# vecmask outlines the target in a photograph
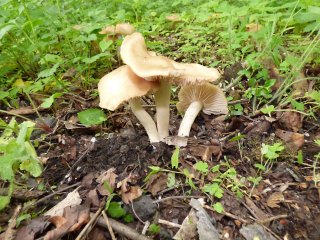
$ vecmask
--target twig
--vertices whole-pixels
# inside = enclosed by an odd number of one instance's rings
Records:
[[[111,236],[112,240],[116,240],[113,230],[109,222],[109,220],[107,216],[104,211],[102,211],[102,215],[104,219],[107,226],[109,232]]]
[[[245,103],[250,101],[247,99],[242,99],[240,100],[230,101],[229,100],[228,105],[234,105],[240,103]]]
[[[231,218],[239,221],[243,223],[250,223],[250,221],[246,220],[231,213],[225,211],[220,214],[223,214]],[[203,207],[209,210],[214,211],[214,209],[212,207],[205,205]]]
[[[288,216],[287,214],[283,214],[283,215],[272,216],[272,217],[261,220],[257,220],[257,222],[263,224],[268,223],[275,220],[283,218],[287,218]]]
[[[133,212],[135,216],[141,223],[145,225],[145,222],[137,215],[133,206],[133,204],[131,201],[131,207]]]
[[[29,205],[27,205],[21,210],[25,211],[30,208],[30,207],[35,206],[58,194],[65,191],[78,186],[82,183],[79,182],[77,183],[76,183],[72,185],[66,187],[56,191],[44,197]]]
[[[146,221],[142,231],[142,235],[145,235],[150,225],[150,222],[148,221]]]
[[[14,239],[14,231],[16,230],[14,230],[16,226],[16,222],[18,215],[19,214],[21,209],[21,205],[18,205],[15,209],[13,214],[9,221],[8,227],[7,228],[4,234],[4,239],[9,240]]]
[[[109,221],[110,225],[113,229],[115,231],[121,235],[133,240],[151,240],[151,239],[143,235],[142,235],[135,230],[131,228],[126,225],[119,222],[113,219],[109,218]],[[99,217],[97,220],[97,224],[101,227],[107,228],[107,226],[103,218]],[[89,214],[92,215],[94,214]]]
[[[81,240],[84,235],[89,233],[99,217],[104,207],[105,206],[103,206],[99,208],[96,213],[91,216],[91,213],[90,215],[91,219],[90,220],[82,230],[78,236],[77,236],[76,240]]]
[[[163,224],[168,226],[177,228],[181,228],[182,225],[167,221],[168,220],[159,219],[158,222],[159,224]]]
[[[168,197],[160,199],[153,201],[153,203],[157,203],[162,202],[168,200],[175,199],[179,199],[194,198],[202,198],[205,196],[171,196],[169,197]]]

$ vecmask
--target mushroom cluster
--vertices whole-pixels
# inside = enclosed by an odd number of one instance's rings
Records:
[[[178,63],[173,60],[150,51],[148,51],[145,41],[141,33],[135,32],[125,37],[120,48],[120,55],[125,65],[109,73],[102,78],[98,85],[100,100],[99,107],[114,110],[118,108],[123,102],[128,101],[132,111],[146,131],[149,137],[151,143],[163,141],[169,136],[169,129],[171,86],[173,84],[183,86],[179,95],[180,101],[177,106],[179,111],[185,111],[186,113],[179,130],[178,136],[188,136],[190,131],[191,126],[198,113],[203,109],[204,113],[215,114],[227,114],[227,101],[222,91],[217,87],[210,84],[216,82],[220,75],[217,69],[207,67],[197,64]],[[156,124],[153,119],[142,107],[140,97],[149,94],[154,94],[156,109]]]

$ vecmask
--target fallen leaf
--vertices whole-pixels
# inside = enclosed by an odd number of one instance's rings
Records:
[[[96,180],[99,184],[99,185],[97,188],[97,189],[101,195],[105,196],[109,196],[113,191],[115,188],[116,183],[116,179],[118,176],[114,173],[115,169],[116,168],[110,168],[110,169],[102,173]],[[105,185],[106,184],[108,185]]]
[[[157,195],[157,193],[167,188],[167,184],[168,178],[166,174],[161,172],[156,174],[155,174],[150,177],[147,184],[147,189],[153,196]]]
[[[253,136],[262,135],[267,132],[270,128],[271,126],[270,122],[266,121],[262,120],[264,121],[259,121],[251,123],[249,123],[247,127],[244,130],[244,134],[245,132],[246,136]]]
[[[296,97],[299,96],[304,96],[307,91],[308,93],[309,85],[308,80],[307,80],[305,75],[303,71],[300,71],[299,75],[295,78],[294,82],[295,82],[292,87],[293,87],[293,90],[292,95]]]
[[[272,193],[268,198],[267,201],[267,205],[271,208],[280,208],[280,206],[278,204],[283,201],[284,201],[284,197],[282,192],[276,192]]]
[[[102,240],[107,240],[106,236],[105,235],[105,230],[98,227],[94,227],[89,233],[87,239]]]
[[[84,225],[89,222],[90,218],[90,204],[86,203],[82,205],[64,207],[63,216],[54,216],[49,219],[56,227],[56,228],[52,230],[47,232],[48,233],[44,236],[44,240],[57,240],[61,238],[70,232],[75,231],[79,229]]]
[[[199,200],[195,199],[191,199],[190,204],[193,208],[197,210],[196,213],[197,219],[198,217],[197,228],[199,236],[199,240],[218,240],[220,239],[218,230],[214,227],[211,221],[213,221],[212,220],[202,206],[201,202]]]
[[[259,220],[264,220],[270,217],[269,216],[269,215],[264,212],[259,208],[256,205],[250,198],[246,197],[245,196],[245,201],[249,208],[255,213],[255,217]]]
[[[210,161],[212,157],[212,155],[216,156],[220,154],[221,150],[221,148],[222,147],[213,145],[209,146],[202,145],[199,145],[195,146],[190,146],[190,153],[195,156],[202,157],[200,158],[204,161]]]
[[[302,134],[288,131],[280,130],[282,129],[277,129],[275,133],[275,134],[285,142],[288,149],[295,152],[301,149],[304,143],[304,135]]]
[[[77,189],[68,194],[65,199],[64,199],[55,206],[49,210],[43,215],[48,216],[62,216],[63,214],[64,209],[67,207],[78,205],[80,205],[80,204],[82,200],[79,193]]]
[[[43,233],[46,228],[50,225],[50,224],[49,220],[48,222],[49,216],[42,216],[31,220],[31,222],[26,226],[21,227],[18,231],[15,239],[18,240],[34,240],[37,235]]]
[[[276,240],[276,238],[275,238],[260,225],[256,223],[253,224],[249,225],[248,225],[241,228],[240,231],[241,235],[247,240]]]
[[[295,132],[296,132],[302,128],[302,125],[303,117],[300,113],[291,111],[287,111],[289,112],[277,112],[277,118],[282,129],[288,130],[292,130]],[[289,110],[291,109],[286,109]]]
[[[173,238],[173,239],[178,240],[184,240],[188,239],[192,240],[193,239],[197,239],[197,223],[198,221],[195,210],[193,209],[191,209],[189,213],[182,223],[181,227],[178,231]]]
[[[142,191],[140,187],[138,186],[130,186],[129,183],[133,180],[135,181],[136,176],[130,173],[129,176],[124,179],[117,184],[117,188],[121,188],[120,191],[120,195],[123,201],[127,204],[129,204],[129,202],[131,202],[142,195]]]

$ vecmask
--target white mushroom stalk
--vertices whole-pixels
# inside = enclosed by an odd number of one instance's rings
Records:
[[[192,125],[194,122],[197,116],[202,109],[203,107],[203,103],[200,101],[195,101],[191,103],[187,109],[183,118],[180,124],[178,135],[180,137],[187,137],[189,136]]]
[[[162,81],[160,87],[160,88],[155,94],[156,116],[157,127],[159,135],[160,141],[162,141],[167,137],[169,136],[169,128],[170,110],[170,106],[171,89],[171,85],[169,81]]]
[[[208,83],[198,85],[189,85],[182,87],[180,91],[178,96],[179,100],[177,107],[180,112],[186,112],[181,122],[178,132],[178,137],[187,137],[189,136],[192,125],[200,111],[203,110],[204,113],[209,114],[228,114],[227,100],[222,90],[218,87]]]
[[[129,105],[133,113],[137,118],[141,124],[144,128],[148,136],[151,143],[161,142],[160,141],[160,140],[157,128],[155,123],[152,118],[143,108],[141,104],[141,99],[139,98],[134,98],[129,100]]]
[[[152,118],[141,106],[140,97],[145,95],[158,89],[160,83],[156,82],[148,81],[136,75],[128,66],[124,65],[113,71],[104,76],[100,81],[98,85],[99,96],[100,100],[99,106],[112,111],[117,109],[123,102],[128,102],[134,115],[137,117],[141,124],[145,129],[151,143],[160,142],[159,136],[156,125]]]

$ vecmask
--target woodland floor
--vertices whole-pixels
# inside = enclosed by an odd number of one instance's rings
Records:
[[[227,214],[206,210],[215,226],[220,233],[221,239],[244,239],[239,231],[242,227],[251,223],[259,223],[277,239],[320,239],[320,229],[319,186],[314,185],[312,161],[314,155],[319,151],[319,147],[312,144],[313,140],[320,137],[319,121],[303,121],[299,132],[304,136],[303,149],[305,164],[299,166],[292,161],[295,144],[288,137],[290,125],[284,118],[271,119],[261,115],[253,117],[235,116],[227,119],[200,115],[194,125],[188,145],[180,149],[179,167],[188,169],[193,175],[193,180],[198,186],[215,175],[208,175],[205,179],[192,169],[195,160],[202,158],[211,168],[227,158],[231,167],[234,167],[240,176],[255,176],[257,171],[252,164],[260,161],[261,142],[267,143],[287,138],[286,153],[273,164],[271,169],[262,174],[263,180],[254,188],[249,198],[250,188],[241,188],[246,194],[240,199],[232,190],[226,189],[221,201]],[[199,191],[191,188],[185,181],[184,177],[176,177],[179,184],[172,188],[167,188],[167,175],[163,172],[155,174],[145,184],[144,179],[150,171],[149,166],[158,166],[164,169],[170,169],[170,160],[175,147],[162,144],[150,144],[144,131],[138,126],[134,117],[130,112],[120,110],[109,118],[111,129],[82,128],[72,123],[73,114],[66,114],[65,121],[53,121],[52,132],[46,144],[41,145],[38,149],[39,156],[46,161],[45,168],[41,181],[48,188],[52,188],[52,192],[44,192],[37,190],[23,190],[22,186],[15,191],[11,206],[6,212],[1,213],[0,224],[4,226],[11,217],[16,206],[31,200],[41,200],[38,204],[34,204],[27,211],[38,212],[53,207],[77,187],[83,202],[91,201],[91,212],[95,212],[105,201],[105,195],[97,180],[104,171],[114,168],[118,183],[130,176],[130,186],[138,186],[146,191],[139,201],[135,200],[133,205],[124,205],[127,211],[140,217],[141,221],[155,222],[160,218],[180,225],[191,209],[188,196],[202,197],[206,199],[208,197]],[[154,239],[171,239],[179,228],[162,224],[160,233]],[[39,237],[44,235],[39,229],[35,230],[32,222],[28,222],[27,227],[20,227],[20,234],[27,236],[34,234]],[[110,239],[110,235],[96,226],[87,239]],[[140,233],[144,225],[136,220],[128,225]],[[175,133],[181,119],[171,119],[171,134]],[[75,239],[81,229],[64,235],[63,239]],[[247,137],[238,141],[228,141],[239,132]],[[30,189],[38,183],[28,180],[25,184]],[[45,198],[50,194],[72,185],[73,187]],[[107,136],[95,137],[95,133],[110,132]],[[117,195],[114,200],[122,200]],[[290,115],[292,122],[294,117]],[[135,213],[131,212],[134,207]]]

